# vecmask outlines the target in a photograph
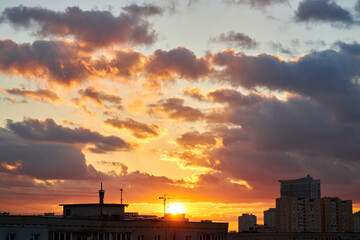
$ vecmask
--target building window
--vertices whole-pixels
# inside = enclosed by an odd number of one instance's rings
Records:
[[[16,240],[16,234],[6,234],[6,240]]]
[[[31,234],[30,236],[30,240],[40,240],[40,234]]]

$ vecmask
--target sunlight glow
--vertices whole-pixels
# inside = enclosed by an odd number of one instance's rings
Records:
[[[183,205],[184,204],[178,203],[172,203],[172,205],[171,203],[167,209],[167,213],[177,214],[184,213],[185,213],[185,209]]]

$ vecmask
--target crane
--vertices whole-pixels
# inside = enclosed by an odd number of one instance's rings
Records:
[[[159,199],[162,199],[164,203],[164,218],[166,214],[166,201],[170,199],[184,199],[182,198],[173,198],[167,197],[167,196],[165,193],[164,195],[159,197]]]

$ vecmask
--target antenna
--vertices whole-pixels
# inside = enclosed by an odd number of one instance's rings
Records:
[[[122,197],[123,189],[121,187],[120,191],[121,195],[121,204],[123,204],[123,198]]]

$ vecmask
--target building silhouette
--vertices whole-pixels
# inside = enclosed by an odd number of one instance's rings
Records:
[[[253,231],[255,228],[257,221],[257,219],[255,215],[249,214],[245,213],[247,214],[242,214],[242,216],[239,216],[238,219],[238,230],[239,232],[248,231]]]
[[[128,204],[108,204],[104,203],[104,189],[99,190],[99,203],[89,204],[62,204],[63,210],[63,216],[54,216],[54,214],[47,214],[43,216],[19,216],[6,214],[0,215],[0,240],[88,240],[226,240],[228,229],[228,223],[215,223],[209,220],[198,222],[192,222],[185,218],[184,214],[175,215],[167,214],[163,217],[159,218],[151,215],[139,215],[136,213],[126,213],[125,208]]]
[[[354,226],[354,232],[360,232],[360,211],[357,212],[353,214]]]
[[[288,180],[278,180],[281,184],[280,189],[280,196],[283,197],[306,197],[310,199],[317,199],[321,198],[320,180],[319,179],[315,180],[309,175],[306,176],[306,177],[298,179]]]
[[[325,197],[321,199],[322,211],[321,210],[322,219],[322,232],[354,232],[354,227],[352,209],[352,200],[342,200],[336,197],[334,198],[329,197]]]
[[[264,225],[268,227],[276,227],[277,225],[277,215],[276,208],[269,208],[269,209],[264,211]]]

